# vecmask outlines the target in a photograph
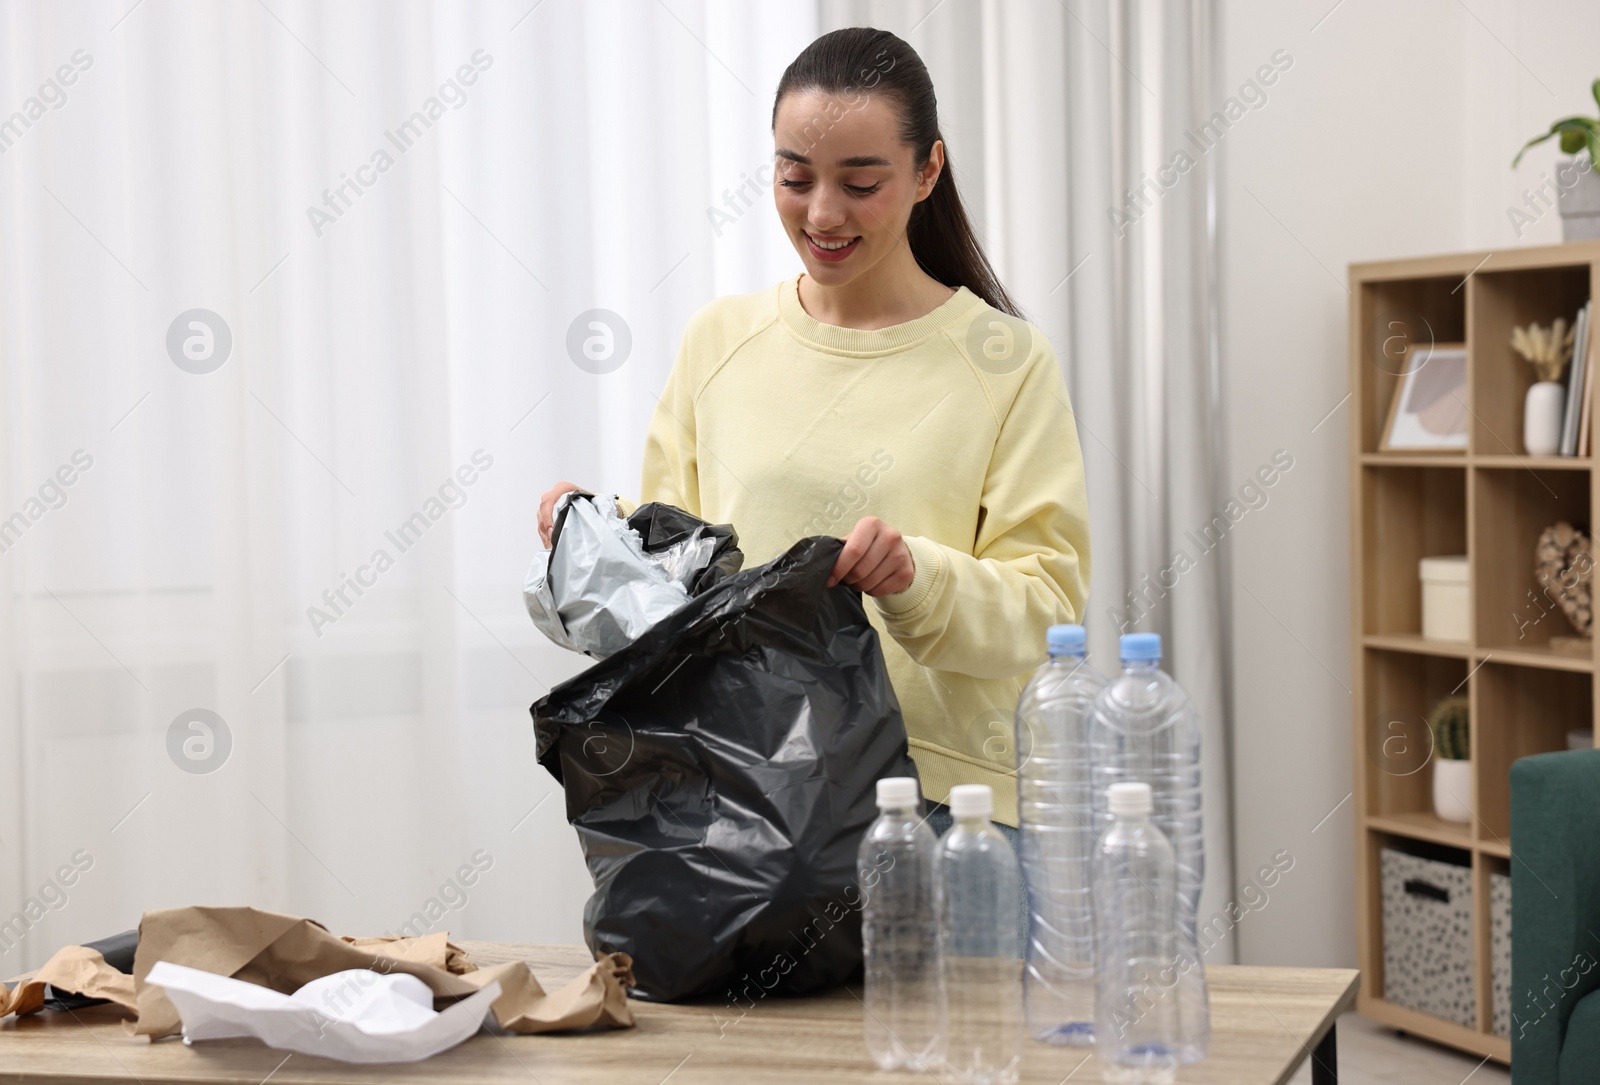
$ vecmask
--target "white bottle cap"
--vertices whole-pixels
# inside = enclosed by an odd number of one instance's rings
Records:
[[[949,792],[949,806],[954,818],[987,817],[993,813],[993,794],[990,786],[982,784],[955,785]]]
[[[1124,782],[1110,785],[1108,792],[1108,805],[1110,813],[1114,816],[1149,816],[1153,809],[1153,800],[1150,784],[1142,782]]]
[[[876,786],[876,801],[879,809],[895,809],[916,806],[920,800],[919,783],[914,777],[891,777],[878,780]]]

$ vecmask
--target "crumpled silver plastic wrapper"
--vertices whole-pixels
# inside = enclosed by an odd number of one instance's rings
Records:
[[[525,605],[534,623],[552,642],[601,660],[632,643],[641,633],[688,603],[695,580],[712,560],[719,540],[714,536],[696,533],[653,553],[646,551],[643,538],[619,513],[613,497],[574,491],[562,495],[554,506],[553,548],[535,555],[524,586]]]

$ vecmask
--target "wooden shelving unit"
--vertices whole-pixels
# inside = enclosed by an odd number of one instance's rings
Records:
[[[1565,748],[1567,731],[1600,722],[1595,647],[1578,656],[1551,648],[1551,637],[1574,633],[1558,610],[1543,615],[1534,605],[1533,549],[1540,530],[1563,519],[1592,531],[1600,494],[1592,459],[1523,455],[1521,410],[1532,369],[1508,346],[1512,325],[1573,318],[1583,301],[1600,293],[1600,242],[1351,265],[1350,344],[1354,694],[1353,707],[1358,955],[1363,978],[1357,1009],[1376,1021],[1509,1064],[1510,1041],[1492,1034],[1488,875],[1510,872],[1509,767],[1522,755]],[[1473,870],[1477,1027],[1470,1028],[1385,1001],[1379,856],[1382,846],[1395,841],[1421,841],[1458,850]],[[1377,451],[1405,341],[1467,344],[1469,449],[1448,454]],[[1471,824],[1448,823],[1433,815],[1427,751],[1424,718],[1437,699],[1460,689],[1470,697],[1476,816]],[[1472,636],[1461,643],[1421,637],[1420,557],[1467,553]]]

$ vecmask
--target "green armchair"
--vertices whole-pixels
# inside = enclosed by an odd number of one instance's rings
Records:
[[[1600,1080],[1600,976],[1600,749],[1539,754],[1518,760],[1511,768],[1512,911],[1511,1020],[1512,1074],[1515,1085],[1589,1085]]]

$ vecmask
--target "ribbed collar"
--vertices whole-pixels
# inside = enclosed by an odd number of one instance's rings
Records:
[[[778,307],[784,324],[797,339],[818,350],[843,355],[868,357],[898,352],[925,340],[946,326],[958,322],[984,303],[980,297],[962,285],[951,298],[924,316],[912,321],[872,330],[854,329],[823,323],[806,313],[798,298],[798,283],[802,273],[778,285]]]

